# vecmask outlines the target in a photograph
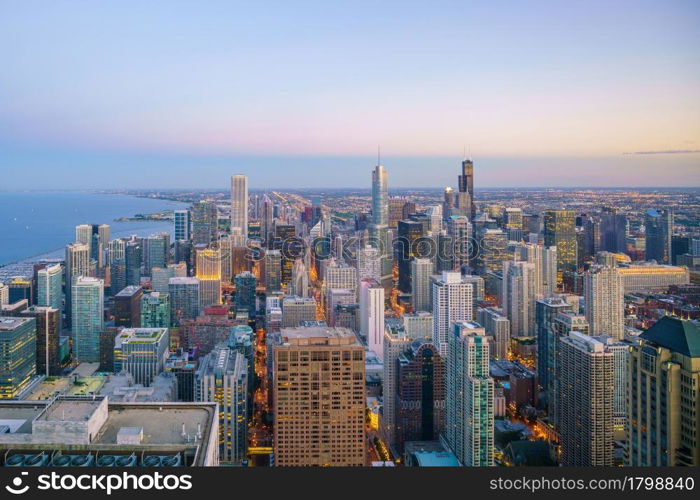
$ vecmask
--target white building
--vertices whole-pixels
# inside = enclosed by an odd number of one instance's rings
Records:
[[[607,335],[619,341],[624,337],[624,287],[623,278],[616,267],[598,266],[592,266],[584,276],[585,315],[589,324],[591,336]]]
[[[384,288],[375,280],[363,280],[361,284],[360,293],[360,301],[361,333],[366,337],[369,349],[374,352],[381,360],[383,357],[383,346],[384,324],[385,309],[384,298]]]
[[[440,275],[431,276],[431,284],[434,322],[433,335],[433,343],[440,351],[441,356],[447,356],[447,339],[452,323],[458,321],[471,321],[473,317],[473,285],[464,281],[460,273],[452,271],[445,271]]]
[[[243,236],[247,238],[248,230],[248,180],[247,176],[238,174],[231,177],[231,228],[238,228]]]

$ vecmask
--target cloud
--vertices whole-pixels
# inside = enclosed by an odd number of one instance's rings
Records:
[[[652,155],[675,154],[693,154],[700,153],[700,150],[696,149],[681,149],[677,150],[655,150],[645,151],[627,152],[621,153],[624,155]]]

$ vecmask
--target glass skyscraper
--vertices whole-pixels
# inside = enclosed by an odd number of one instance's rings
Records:
[[[104,327],[104,293],[103,280],[91,277],[78,277],[72,286],[72,327],[75,346],[75,357],[82,362],[100,362],[99,343],[100,334]]]

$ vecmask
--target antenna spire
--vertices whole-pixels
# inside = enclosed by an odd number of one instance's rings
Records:
[[[377,164],[378,166],[381,165],[381,156],[380,145],[378,145],[377,148],[377,157],[378,159]]]

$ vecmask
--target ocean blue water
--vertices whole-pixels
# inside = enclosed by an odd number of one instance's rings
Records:
[[[101,194],[82,192],[0,192],[0,266],[32,257],[59,257],[64,255],[64,246],[75,240],[75,226],[79,224],[110,224],[112,238],[128,236],[132,234],[143,236],[158,232],[173,231],[173,223],[148,221],[140,222],[115,222],[114,219],[121,217],[130,217],[138,213],[146,214],[168,209],[176,209],[186,207],[182,203],[123,195]]]

